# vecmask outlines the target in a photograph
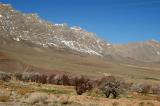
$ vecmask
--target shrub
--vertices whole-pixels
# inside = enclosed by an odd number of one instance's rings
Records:
[[[47,82],[48,83],[52,84],[63,85],[67,86],[71,85],[70,82],[69,76],[65,74],[62,75],[58,74],[57,75],[53,74],[49,76],[48,75]]]
[[[87,77],[81,76],[80,78],[76,77],[75,80],[75,86],[76,92],[78,95],[82,95],[84,93],[88,90],[91,90],[93,87],[91,82]]]
[[[8,81],[11,80],[11,75],[4,72],[0,72],[0,80],[4,81]]]
[[[22,80],[21,78],[22,81],[29,82],[31,78],[31,76],[32,74],[27,72],[23,72],[22,75]]]
[[[38,83],[46,84],[47,82],[47,75],[42,74],[40,75],[39,75],[38,79]]]
[[[113,76],[108,76],[104,78],[103,77],[100,83],[100,88],[106,96],[107,98],[110,97],[110,94],[114,95],[113,96],[113,98],[115,98],[119,95],[122,90],[122,86],[121,85],[122,81],[118,80],[115,80],[117,79]]]
[[[22,75],[18,74],[15,75],[17,78],[23,81],[28,82],[28,81],[40,83],[45,84],[47,83],[47,75],[38,73],[37,73],[26,72],[22,73]]]
[[[22,74],[20,73],[14,73],[14,76],[16,80],[20,80],[21,82],[22,78]]]
[[[76,86],[76,82],[78,77],[74,76],[69,76],[69,78],[68,76],[69,80],[71,86]]]
[[[150,92],[150,90],[151,86],[147,84],[143,83],[135,83],[131,86],[131,90],[135,92],[146,94]]]
[[[62,75],[56,75],[54,78],[54,84],[59,85],[63,85],[63,82]]]
[[[151,87],[151,90],[153,94],[160,95],[160,85],[155,85]]]
[[[17,80],[19,80],[27,82],[29,81],[34,82],[45,84],[48,83],[50,84],[63,85],[67,86],[75,84],[76,83],[72,83],[76,80],[70,78],[74,78],[72,77],[68,78],[70,77],[66,74],[56,74],[58,75],[53,74],[48,76],[47,75],[38,73],[24,72],[25,73],[20,74],[22,73],[15,73],[14,76]]]
[[[52,84],[54,84],[54,80],[55,74],[51,74],[53,75],[49,75],[47,79],[47,83]]]
[[[29,81],[30,80],[32,82],[37,82],[37,83],[41,81],[39,81],[40,77],[39,79],[40,75],[39,73],[33,73],[31,74],[30,75]]]
[[[98,88],[96,87],[94,88],[87,93],[88,96],[97,97],[104,97],[105,96],[103,92],[101,92],[103,91]]]
[[[63,85],[68,86],[70,85],[70,81],[68,75],[64,74],[62,75]]]

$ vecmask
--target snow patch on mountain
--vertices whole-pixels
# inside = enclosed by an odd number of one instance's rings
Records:
[[[154,39],[151,39],[152,42],[158,43],[160,42]]]
[[[107,46],[111,46],[111,44],[109,43],[107,43]]]
[[[18,42],[28,41],[34,44],[40,45],[45,48],[49,47],[64,48],[70,49],[79,52],[84,53],[101,56],[104,53],[105,49],[110,47],[112,45],[109,43],[107,43],[97,37],[95,33],[92,33],[85,30],[80,27],[76,26],[70,27],[66,24],[53,24],[46,21],[42,19],[36,14],[25,14],[15,10],[9,5],[6,5],[0,4],[0,18],[1,16],[0,21],[1,27],[0,25],[1,36],[6,37],[8,37]]]
[[[75,30],[82,30],[82,28],[81,27],[73,26],[74,27],[70,27],[70,29]]]
[[[60,41],[70,48],[77,51],[91,54],[102,56],[101,54],[93,50],[88,47],[82,48],[80,48],[80,44],[76,43],[78,42],[72,41]],[[74,46],[77,45],[79,46]]]
[[[56,26],[64,26],[64,24],[53,24]]]

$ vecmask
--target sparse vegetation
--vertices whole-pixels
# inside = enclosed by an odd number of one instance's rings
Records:
[[[76,77],[75,80],[75,88],[78,95],[82,95],[84,93],[88,90],[90,90],[94,87],[93,86],[91,82],[87,77],[81,76],[80,78]]]
[[[10,95],[8,91],[4,89],[0,89],[0,102],[5,102],[9,101],[10,97],[9,98]]]
[[[145,94],[150,93],[150,91],[151,85],[150,85],[143,83],[135,83],[131,86],[131,90],[135,92]]]
[[[0,102],[8,102],[9,100],[9,96],[0,96]]]
[[[100,89],[103,91],[107,98],[109,98],[112,93],[113,97],[114,98],[118,97],[118,96],[122,90],[123,88],[122,87],[122,83],[119,79],[118,81],[114,76],[107,76],[109,77],[105,77],[101,79],[100,85]]]
[[[114,102],[113,101],[112,106],[118,106],[120,104],[118,102]]]
[[[14,76],[16,80],[18,80],[22,81],[22,74],[20,73],[16,73],[18,72],[14,73]]]
[[[51,84],[55,84],[54,80],[55,74],[50,74],[52,75],[49,75],[47,79],[47,83]]]
[[[62,75],[63,83],[62,85],[65,85],[63,86],[67,85],[71,85],[70,82],[68,75],[64,74]]]
[[[88,92],[87,93],[88,96],[99,97],[105,97],[105,95],[102,90],[101,90],[97,87],[94,88]]]
[[[60,74],[44,75],[39,73],[35,73],[23,72],[25,73],[6,74],[10,76],[10,80],[1,80],[0,85],[4,85],[0,87],[4,87],[7,88],[7,92],[2,90],[0,98],[0,102],[7,102],[18,99],[23,99],[18,101],[19,102],[23,101],[23,104],[32,105],[39,105],[41,106],[45,104],[49,105],[53,105],[53,104],[62,106],[64,105],[75,106],[73,105],[82,106],[90,106],[88,105],[97,106],[104,106],[107,104],[113,106],[117,106],[122,105],[119,101],[119,99],[124,98],[122,90],[123,91],[125,90],[131,93],[128,93],[133,97],[129,99],[134,99],[139,96],[143,96],[144,100],[146,99],[150,92],[151,93],[157,95],[159,95],[159,87],[158,85],[154,85],[150,86],[149,84],[143,83],[130,82],[126,83],[122,78],[111,76],[104,77],[98,80],[99,79],[93,79],[89,77],[85,76],[74,76],[66,74]],[[149,106],[160,106],[158,105],[154,105],[157,103],[153,102],[153,103],[149,101],[148,102],[140,101],[135,104],[138,106],[148,105]],[[120,98],[113,101],[108,100],[103,97],[107,96],[105,97],[110,97],[110,95],[113,95],[113,99],[118,97]],[[108,101],[102,101],[105,103],[100,103],[101,98]],[[159,100],[158,97],[154,97],[152,98],[156,98],[152,100]],[[139,95],[139,93],[146,94],[148,95]],[[137,94],[132,94],[133,92],[137,92]],[[51,98],[54,94],[54,100]],[[17,84],[11,84],[16,82],[17,80]],[[125,95],[127,95],[128,94],[126,91]],[[84,103],[84,98],[86,102]],[[73,88],[75,88],[75,92],[74,90]],[[13,90],[9,89],[14,89],[14,92]],[[4,77],[4,72],[3,75]],[[73,86],[75,87],[70,87]],[[77,96],[80,95],[82,96]]]
[[[0,71],[0,80],[4,81],[8,81],[11,80],[11,75],[7,73],[3,72]]]
[[[67,105],[72,103],[72,101],[71,101],[69,96],[67,95],[61,95],[63,96],[59,97],[59,102],[63,105]]]
[[[158,95],[160,95],[160,85],[153,85],[151,88],[152,93]]]
[[[160,42],[153,40],[142,42],[138,42],[126,44],[112,44],[111,42],[107,42],[103,39],[99,38],[96,34],[79,27],[70,27],[65,23],[63,24],[51,23],[46,20],[41,19],[37,14],[28,13],[26,14],[16,10],[9,4],[0,3],[0,81],[0,106],[134,106],[160,106],[160,85],[157,84],[160,82]],[[118,28],[117,33],[124,29],[114,26],[119,24],[123,27],[130,26],[127,29],[135,28],[135,24],[138,27],[144,26],[146,28],[141,28],[143,31],[149,28],[156,33],[153,27],[155,23],[155,28],[159,22],[159,13],[156,18],[154,14],[159,12],[159,0],[135,0],[130,1],[124,0],[115,0],[115,2],[111,2],[112,0],[96,2],[92,1],[84,2],[82,1],[75,3],[66,0],[68,3],[59,2],[55,2],[55,14],[56,15],[65,7],[75,11],[64,10],[73,13],[75,17],[80,14],[88,15],[87,16],[79,17],[78,19],[82,18],[81,22],[87,22],[85,27],[88,23],[87,17],[94,19],[99,16],[110,16],[106,21],[110,21],[108,26],[112,26],[108,29]],[[40,9],[42,5],[35,10],[44,12],[46,10],[50,11],[50,9]],[[94,24],[98,23],[104,28],[105,22],[101,24],[101,21],[97,22],[94,22]],[[151,24],[151,26],[144,25],[146,22]],[[64,15],[70,15],[70,13],[66,14],[62,12],[60,13]],[[133,33],[136,31],[140,32],[140,30],[134,29]],[[88,22],[93,24],[92,19]],[[43,2],[45,6],[49,3]],[[88,14],[91,9],[91,16]],[[22,2],[19,6],[23,7]],[[5,0],[2,2],[11,2]],[[113,25],[110,25],[114,19]],[[129,16],[125,14],[129,12]],[[141,24],[137,20],[142,21]],[[125,79],[125,81],[123,80],[122,75]],[[103,18],[102,22],[106,20]],[[158,34],[160,34],[157,27]],[[138,12],[135,10],[141,10]],[[87,18],[84,21],[83,18]],[[124,22],[128,22],[128,25]],[[72,24],[75,23],[73,20]],[[67,4],[67,6],[62,4]]]
[[[151,102],[147,102],[147,106],[153,106],[155,105]]]
[[[144,102],[140,102],[139,105],[140,106],[145,106],[145,103]]]
[[[39,102],[43,102],[47,99],[48,95],[45,93],[33,93],[28,97],[26,102],[30,104],[34,104]]]
[[[17,93],[21,95],[24,95],[28,93],[32,93],[34,90],[28,87],[25,87],[17,89]]]

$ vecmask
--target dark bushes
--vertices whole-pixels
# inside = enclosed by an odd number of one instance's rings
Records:
[[[69,86],[74,86],[75,84],[75,77],[71,76],[70,76],[67,74],[56,74],[58,75],[53,74],[51,75],[49,75],[47,79],[47,82],[50,84],[62,85]]]
[[[63,75],[62,77],[63,81],[63,85],[68,86],[66,85],[71,85],[70,82],[69,76],[64,74]]]
[[[121,93],[125,90],[127,91],[129,90],[133,92],[136,92],[144,94],[150,93],[158,95],[160,95],[160,85],[154,85],[152,86],[145,83],[134,83],[130,82],[126,83],[122,78],[111,76],[104,77],[98,80],[84,76],[77,76],[66,74],[53,74],[49,75],[41,74],[37,72],[29,72],[19,73],[9,74],[4,72],[0,72],[0,80],[7,81],[11,80],[12,76],[16,79],[22,81],[29,82],[29,81],[38,83],[47,84],[45,83],[52,84],[62,85],[69,86],[75,86],[76,93],[79,95],[80,95],[86,92],[87,91],[92,90],[93,87],[100,90],[101,91],[107,96],[105,97],[110,97],[110,95],[113,95],[113,98],[115,98]]]
[[[31,81],[31,77],[33,76],[33,73],[24,72],[23,74],[22,72],[22,81],[27,82]]]
[[[25,81],[26,82],[30,82],[28,81],[39,83],[46,84],[46,83],[50,84],[63,85],[67,85],[65,86],[69,85],[72,85],[73,83],[72,84],[73,79],[70,79],[68,75],[66,74],[59,74],[55,75],[55,74],[48,75],[37,73],[26,72],[22,73],[15,73],[14,76],[17,80]]]
[[[70,85],[70,83],[68,75],[64,74],[59,74],[55,75],[51,75],[47,77],[50,77],[48,79],[48,83],[52,84],[61,85],[66,85],[64,86]]]
[[[109,97],[111,93],[115,99],[119,94],[122,86],[124,84],[122,80],[116,80],[115,77],[111,76],[102,78],[102,79],[97,81],[85,76],[70,76],[66,74],[59,74],[45,75],[37,73],[31,73],[25,72],[21,74],[17,73],[15,75],[16,79],[28,82],[28,81],[40,83],[46,84],[45,83],[60,85],[71,86],[75,86],[75,89],[77,94],[80,95],[86,92],[86,91],[90,90],[94,87],[96,87],[103,91],[107,98],[108,97]]]
[[[63,76],[58,74],[54,77],[54,81],[56,85],[63,85]]]
[[[39,79],[40,81],[40,74],[39,73],[35,73],[30,75],[30,80],[31,82],[35,82],[40,83]]]
[[[62,74],[64,75],[57,75],[54,77],[55,83],[55,84],[60,85],[70,85],[69,79],[68,75]]]
[[[16,80],[21,80],[22,82],[22,74],[20,73],[15,73],[14,76]]]
[[[151,88],[152,94],[160,95],[160,85],[153,85]]]
[[[46,84],[47,82],[47,75],[41,74],[40,76],[39,74],[38,80],[39,78],[38,83]]]
[[[27,82],[31,81],[32,82],[43,83],[43,84],[47,83],[47,75],[37,73],[33,73],[26,72],[22,73],[15,73],[14,75],[17,80],[19,80]]]
[[[11,80],[11,75],[7,73],[3,72],[0,72],[0,80],[4,81],[8,81]]]
[[[84,93],[88,90],[91,90],[93,88],[93,84],[90,79],[86,78],[88,77],[80,76],[82,77],[76,77],[75,80],[75,86],[76,92],[79,96],[80,95]]]
[[[51,84],[55,84],[54,81],[54,77],[57,75],[53,74],[51,75],[49,75],[47,79],[47,83]]]
[[[78,78],[77,76],[70,76],[72,75],[68,76],[69,80],[69,85],[72,86],[76,86],[76,85]]]

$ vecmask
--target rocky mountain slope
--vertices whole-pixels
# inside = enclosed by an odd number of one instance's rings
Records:
[[[153,40],[149,40],[151,41],[141,42],[135,43],[131,43],[124,45],[115,45],[113,46],[114,50],[114,52],[115,54],[125,58],[128,58],[140,61],[147,62],[159,62],[160,60],[160,42]]]
[[[28,41],[33,43],[34,44],[40,45],[44,47],[46,47],[67,48],[76,51],[84,53],[97,55],[101,56],[104,52],[111,44],[107,43],[100,39],[96,37],[96,34],[87,31],[82,29],[79,27],[70,27],[66,25],[68,24],[52,24],[39,18],[38,15],[34,14],[23,14],[20,12],[15,10],[9,5],[4,4],[0,4],[0,36],[4,38],[8,37],[18,42],[24,41]]]
[[[160,42],[152,40],[150,41],[136,43],[132,43],[124,45],[115,45],[104,41],[96,36],[96,34],[87,31],[79,27],[70,27],[66,24],[53,24],[46,21],[40,18],[38,15],[34,14],[24,14],[12,8],[10,5],[6,4],[0,4],[0,35],[1,39],[0,43],[3,44],[8,44],[8,39],[11,43],[13,41],[27,43],[37,45],[46,48],[71,50],[72,51],[84,54],[94,55],[102,57],[104,57],[109,60],[114,60],[130,62],[129,60],[143,62],[159,62],[160,60]]]

